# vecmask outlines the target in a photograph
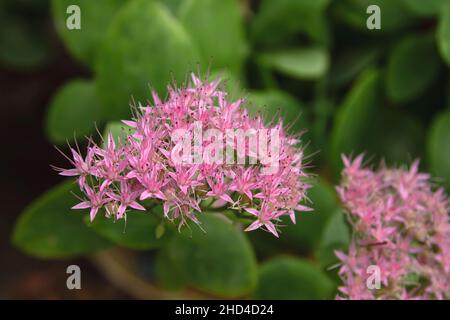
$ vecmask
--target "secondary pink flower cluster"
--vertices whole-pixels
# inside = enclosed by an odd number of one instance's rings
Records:
[[[383,164],[376,172],[362,167],[363,156],[361,155],[352,161],[343,156],[345,166],[341,183],[338,192],[347,212],[348,219],[353,227],[354,235],[348,254],[335,252],[342,263],[339,273],[345,285],[339,289],[342,295],[337,298],[360,299],[450,299],[450,225],[449,220],[450,202],[443,189],[437,189],[430,183],[430,175],[418,172],[419,161],[414,162],[408,170],[387,168]],[[367,281],[374,273],[367,268],[372,265],[379,267],[381,284],[380,289],[368,289]]]
[[[204,131],[213,128],[223,131],[227,129],[257,129],[267,128],[260,116],[250,117],[248,113],[242,106],[243,100],[229,102],[224,91],[218,89],[219,81],[203,82],[193,75],[189,86],[180,88],[170,86],[168,99],[164,102],[153,92],[153,106],[139,107],[135,120],[123,121],[129,128],[125,141],[115,142],[110,133],[104,148],[90,142],[85,159],[73,149],[71,162],[75,168],[60,171],[63,176],[79,176],[78,180],[80,188],[86,196],[85,200],[72,208],[77,209],[90,208],[90,217],[92,221],[101,208],[105,208],[106,215],[119,219],[124,218],[129,209],[144,210],[148,199],[162,202],[166,219],[176,220],[181,225],[190,220],[198,223],[197,214],[205,210],[202,206],[202,201],[212,198],[215,202],[213,207],[222,206],[235,210],[240,214],[255,221],[245,230],[250,231],[262,227],[277,236],[277,223],[282,215],[288,215],[295,224],[295,211],[306,211],[310,209],[300,204],[304,199],[309,185],[304,182],[305,175],[303,160],[303,151],[300,147],[298,138],[287,135],[280,120],[273,127],[280,130],[279,168],[272,174],[262,174],[260,169],[266,165],[259,162],[252,164],[210,164],[206,163],[180,164],[175,163],[171,156],[175,146],[171,138],[175,130],[182,128],[191,130],[194,123],[200,122]]]

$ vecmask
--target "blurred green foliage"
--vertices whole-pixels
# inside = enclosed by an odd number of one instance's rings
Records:
[[[214,295],[226,297],[238,297],[250,293],[257,284],[257,265],[251,244],[243,233],[221,215],[212,213],[200,214],[201,225],[204,231],[197,227],[185,228],[162,250],[166,250],[172,266],[185,282],[192,287]]]
[[[52,1],[52,11],[55,29],[61,37],[73,56],[87,66],[94,67],[96,54],[102,42],[100,40],[104,35],[105,31],[111,22],[114,16],[124,3],[124,0],[103,0],[99,1],[83,0],[76,1],[68,0],[63,1]],[[71,4],[77,4],[80,8],[82,20],[81,29],[67,29],[66,22],[68,16],[67,9]]]
[[[408,38],[402,39],[393,49],[388,59],[386,81],[386,88],[388,97],[395,102],[407,102],[416,98],[426,92],[436,79],[440,69],[440,62],[433,37],[428,35],[420,36],[415,35]]]
[[[172,230],[168,230],[162,225],[162,232],[157,232],[160,228],[162,215],[158,215],[157,212],[162,212],[162,208],[152,208],[152,214],[146,212],[131,210],[126,220],[115,221],[114,219],[109,219],[104,216],[100,216],[92,222],[89,221],[89,217],[85,215],[85,221],[88,226],[93,228],[95,232],[114,243],[118,244],[119,246],[136,250],[145,250],[159,248],[171,238]]]
[[[216,214],[202,217],[204,232],[194,227],[179,233],[142,212],[129,220],[126,234],[123,224],[100,220],[86,228],[79,213],[69,210],[73,200],[70,182],[57,187],[31,205],[18,222],[13,238],[14,243],[30,254],[51,258],[87,254],[113,244],[134,249],[159,248],[156,263],[156,273],[162,288],[177,290],[187,286],[221,297],[253,296],[258,298],[321,299],[332,297],[337,284],[334,250],[346,250],[350,237],[350,231],[345,221],[333,185],[339,181],[342,153],[353,154],[364,152],[375,162],[384,159],[390,164],[410,163],[415,158],[422,158],[422,168],[430,172],[450,190],[450,1],[444,0],[185,0],[72,0],[53,0],[51,8],[55,27],[67,49],[75,58],[92,71],[92,79],[71,81],[57,92],[49,106],[47,117],[47,131],[50,141],[57,144],[91,134],[95,135],[94,122],[119,136],[126,130],[116,121],[130,116],[129,104],[147,103],[150,87],[165,97],[167,84],[173,80],[184,82],[189,71],[199,72],[203,76],[209,71],[211,79],[222,76],[232,97],[245,96],[250,113],[260,112],[269,121],[279,114],[294,133],[309,130],[302,137],[309,145],[305,154],[312,154],[313,171],[320,175],[309,194],[312,212],[298,215],[296,224],[281,228],[281,239],[276,239],[261,230],[244,234],[239,226]],[[7,25],[0,34],[0,62],[11,67],[38,66],[46,57],[45,40],[38,37],[38,31],[18,18],[17,11],[9,15],[2,4],[1,23]],[[65,29],[66,9],[68,2],[81,7],[81,30]],[[367,7],[374,4],[381,8],[381,30],[367,30]],[[8,6],[21,6],[9,0]]]
[[[29,254],[42,258],[61,258],[87,254],[110,247],[111,243],[85,226],[83,222],[84,214],[74,213],[70,208],[77,203],[77,198],[73,196],[70,192],[76,192],[78,186],[72,181],[67,181],[53,188],[43,195],[26,209],[17,222],[12,238],[13,243]]]
[[[71,139],[76,138],[81,139],[93,132],[95,125],[102,125],[103,119],[101,104],[96,93],[95,86],[93,82],[89,80],[73,80],[62,87],[53,98],[48,113],[46,127],[48,137],[53,141],[60,144],[66,143],[67,139]]]
[[[319,267],[303,259],[291,257],[279,257],[268,261],[263,264],[260,269],[260,279],[258,287],[255,292],[254,297],[258,299],[328,299],[332,298],[333,284],[329,278],[321,272]]]
[[[45,18],[48,14],[49,1],[45,0],[28,1],[24,0],[2,0],[0,3],[0,65],[7,69],[14,69],[25,70],[34,69],[46,63],[50,57],[50,42],[47,36],[47,26]]]

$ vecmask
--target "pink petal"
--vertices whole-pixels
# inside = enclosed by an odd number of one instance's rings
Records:
[[[164,194],[160,191],[159,191],[155,194],[155,198],[156,197],[162,200],[166,200],[166,198]]]
[[[252,231],[257,229],[261,227],[262,225],[262,223],[258,220],[255,221],[248,227],[243,231]]]
[[[188,190],[188,186],[183,186],[185,185],[181,186],[180,187],[180,188],[184,194],[187,194]]]
[[[109,132],[108,137],[108,148],[113,149],[115,149],[115,142],[113,137],[111,133],[112,132]]]
[[[120,205],[117,212],[117,217],[120,219],[123,215],[126,209],[126,206],[122,204],[120,204]]]
[[[137,123],[135,121],[123,120],[122,119],[122,123],[123,123],[130,127],[135,128],[137,127]]]
[[[152,194],[146,190],[142,192],[140,196],[140,200],[144,200],[148,198],[152,197]]]
[[[83,209],[90,208],[91,206],[90,202],[84,201],[85,202],[78,203],[78,204],[73,206],[72,209]]]
[[[92,222],[95,218],[96,215],[98,211],[98,208],[92,208],[90,211],[90,221]]]
[[[345,167],[350,167],[350,162],[349,158],[345,157],[347,156],[343,154],[341,154],[341,158],[343,162]]]
[[[290,214],[289,215],[291,220],[293,224],[296,224],[296,216],[294,211],[290,211]]]
[[[354,160],[353,165],[357,168],[359,169],[361,167],[364,155],[365,154],[361,154],[357,156]]]
[[[245,208],[245,212],[246,211],[256,216],[260,215],[259,214],[259,211],[253,208]]]
[[[275,227],[272,222],[268,222],[264,224],[270,232],[276,236],[278,238],[279,236],[277,232]]]
[[[297,205],[295,209],[298,211],[313,211],[313,209],[302,205]]]
[[[105,180],[104,180],[99,189],[99,192],[104,192],[108,186],[112,183],[112,181],[108,179],[107,179]]]
[[[72,148],[71,149],[72,155],[75,162],[83,162],[83,158]]]
[[[231,197],[227,194],[224,194],[220,196],[220,198],[228,202],[233,203],[233,201]]]
[[[138,210],[146,211],[145,207],[144,207],[138,203],[136,202],[132,202],[130,205],[131,208]]]
[[[347,257],[343,252],[335,250],[334,252],[335,254],[338,258],[340,260],[343,262],[347,261]]]
[[[130,179],[132,178],[136,178],[137,176],[136,172],[133,170],[134,171],[130,171],[126,176],[126,178]]]
[[[59,172],[59,175],[66,176],[75,176],[79,175],[79,171],[76,169],[69,169]]]
[[[164,215],[166,218],[170,210],[170,206],[168,202],[164,202],[163,207]]]
[[[253,200],[253,196],[251,191],[245,191],[244,194],[248,196],[247,197],[251,200]]]

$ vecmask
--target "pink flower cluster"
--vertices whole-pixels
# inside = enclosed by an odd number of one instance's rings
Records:
[[[130,128],[124,141],[115,142],[110,133],[104,148],[90,142],[85,159],[72,148],[72,169],[61,170],[60,174],[66,176],[77,176],[80,188],[86,196],[85,200],[72,208],[77,209],[90,208],[90,217],[92,221],[100,209],[104,208],[107,215],[119,219],[125,217],[129,209],[146,210],[146,203],[154,201],[162,201],[165,217],[182,225],[190,220],[198,224],[197,214],[208,209],[203,206],[213,200],[213,208],[222,207],[234,210],[240,215],[253,221],[245,231],[250,231],[262,227],[278,237],[277,226],[281,216],[288,215],[295,224],[295,211],[306,211],[311,210],[300,204],[304,199],[309,186],[304,180],[303,149],[299,146],[300,140],[287,134],[280,121],[273,126],[280,130],[279,166],[274,174],[262,174],[260,169],[266,165],[258,161],[254,164],[204,163],[180,164],[173,161],[172,156],[175,146],[171,138],[176,129],[192,130],[193,124],[200,122],[203,130],[213,128],[223,131],[227,129],[260,129],[267,128],[260,116],[250,117],[248,113],[242,106],[243,100],[229,102],[224,91],[218,89],[219,81],[203,82],[192,74],[192,80],[187,87],[168,86],[169,95],[167,101],[163,101],[153,92],[153,106],[139,107],[134,120],[122,122]]]
[[[339,288],[341,295],[337,298],[360,299],[450,299],[450,225],[449,220],[450,202],[443,189],[437,189],[430,183],[430,175],[418,172],[419,161],[414,162],[408,170],[387,168],[384,164],[376,172],[362,167],[363,156],[359,155],[353,161],[343,156],[345,166],[341,184],[337,190],[346,209],[348,219],[354,230],[354,235],[348,254],[335,252],[342,263],[339,273],[345,285]],[[368,289],[367,281],[373,273],[368,271],[369,266],[378,266],[381,287],[373,289]]]

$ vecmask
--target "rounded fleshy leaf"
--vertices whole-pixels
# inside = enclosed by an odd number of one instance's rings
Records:
[[[88,222],[86,223],[97,233],[119,246],[136,250],[147,250],[161,247],[170,238],[171,230],[166,232],[158,239],[157,230],[161,222],[161,215],[156,216],[155,209],[148,212],[132,210],[127,211],[126,221],[123,219],[115,221],[114,218],[107,219],[103,214],[101,217],[97,217],[92,223]]]
[[[426,1],[420,0],[402,0],[406,7],[413,13],[420,16],[431,16],[436,15],[440,11],[447,0],[430,0]]]
[[[356,29],[366,32],[375,32],[383,34],[402,30],[415,23],[414,15],[407,9],[405,4],[401,1],[383,0],[342,0],[340,1],[336,1],[335,12],[339,20]],[[367,13],[367,8],[371,5],[376,5],[380,8],[381,14],[381,30],[369,30],[366,23],[369,16]]]
[[[240,11],[238,0],[187,0],[180,6],[179,13],[180,21],[191,36],[199,49],[204,61],[210,60],[212,69],[225,69],[239,75],[248,50],[244,35],[243,17]]]
[[[165,289],[168,290],[174,291],[182,289],[185,286],[186,280],[181,272],[177,268],[176,263],[177,262],[170,258],[168,251],[163,247],[158,253],[156,257],[155,264],[155,270],[159,285]]]
[[[253,91],[248,94],[248,101],[246,108],[253,117],[259,113],[267,123],[273,123],[277,121],[279,116],[281,116],[284,125],[289,128],[289,131],[293,133],[299,133],[309,127],[306,112],[306,107],[303,105],[294,97],[285,92],[276,90],[272,90],[268,91]]]
[[[305,260],[292,257],[279,257],[268,261],[260,267],[259,278],[259,284],[253,296],[257,299],[272,299],[295,300],[301,300],[306,299],[311,300],[330,299],[334,288],[332,281],[316,266]]]
[[[394,48],[389,58],[387,69],[387,76],[386,85],[388,97],[394,101],[403,102],[413,100],[425,92],[433,83],[436,79],[439,72],[440,62],[433,38],[427,35],[425,36],[413,36],[406,38],[398,43]]]
[[[129,101],[145,104],[150,95],[149,85],[164,97],[167,92],[167,85],[174,80],[181,84],[190,68],[194,68],[201,61],[198,51],[187,32],[166,7],[159,1],[135,0],[126,4],[113,20],[100,50],[98,62],[96,66],[97,79],[97,88],[104,104],[107,109],[107,114],[111,120],[118,120],[130,114]]]
[[[346,98],[336,116],[332,134],[331,151],[331,157],[333,165],[335,169],[335,173],[339,173],[341,167],[340,154],[345,153],[359,152],[362,146],[361,141],[365,134],[369,132],[368,123],[371,123],[379,103],[380,82],[379,81],[380,76],[378,71],[372,69],[362,74]]]
[[[64,143],[75,138],[82,138],[94,131],[96,125],[98,126],[102,124],[103,120],[102,108],[99,100],[96,94],[95,86],[91,81],[83,80],[73,80],[61,88],[52,99],[50,106],[47,112],[47,134],[50,140],[55,143]]]
[[[249,293],[255,287],[257,274],[256,261],[252,248],[245,235],[222,217],[210,213],[199,216],[203,230],[194,225],[189,229],[184,229],[180,235],[176,237],[170,242],[168,254],[189,285],[199,290],[215,295],[225,297],[238,297]]]
[[[321,78],[327,72],[329,65],[329,61],[328,52],[324,49],[316,47],[310,48],[301,48],[263,53],[259,55],[258,60],[261,65],[274,70],[291,77],[304,80],[311,80]]]
[[[225,88],[223,90],[227,92],[227,97],[231,99],[235,100],[239,99],[244,91],[245,83],[242,79],[237,77],[231,72],[227,70],[213,70],[210,74],[208,78],[213,81],[221,79],[221,88]]]
[[[375,128],[383,128],[380,132],[373,130],[367,141],[368,146],[367,149],[371,154],[376,155],[380,158],[384,159],[389,164],[410,162],[411,159],[422,158],[425,150],[425,131],[422,125],[417,118],[413,117],[406,112],[401,110],[393,110],[385,109],[377,115],[379,117],[374,119]],[[386,143],[379,143],[383,141]],[[362,152],[365,150],[358,150]]]
[[[410,158],[422,157],[424,149],[424,132],[420,123],[414,118],[402,111],[386,107],[386,103],[382,100],[380,74],[377,70],[367,70],[358,80],[344,101],[336,116],[332,133],[331,150],[331,156],[335,177],[337,181],[342,167],[341,154],[358,154],[364,152],[371,156],[386,160],[387,163],[407,162]]]
[[[316,255],[321,266],[327,268],[333,265],[338,262],[338,260],[335,254],[335,250],[341,250],[346,251],[350,240],[350,232],[349,228],[345,222],[344,215],[341,208],[333,212],[331,217],[328,220],[325,226],[320,235],[320,243],[318,249],[317,247]]]
[[[115,143],[119,143],[119,141],[123,142],[126,141],[126,136],[132,132],[132,128],[128,127],[128,126],[121,122],[115,121],[112,122],[108,122],[104,129],[102,139],[103,137],[103,146],[105,146],[108,140],[109,133],[110,134],[111,134],[115,142]]]
[[[51,189],[32,203],[22,214],[17,222],[12,236],[12,240],[15,245],[28,254],[41,258],[60,258],[71,257],[90,254],[102,249],[109,247],[111,243],[87,228],[83,221],[84,214],[70,209],[78,202],[75,196],[70,193],[77,189],[77,185],[73,181],[68,181]]]
[[[364,46],[352,48],[349,48],[338,55],[335,61],[331,65],[329,81],[331,85],[336,86],[344,85],[353,80],[363,71],[367,69],[376,62],[376,61],[381,55],[382,50],[377,46],[369,45],[371,46]]]
[[[313,40],[325,43],[328,39],[328,29],[325,21],[324,12],[330,2],[329,0],[318,0],[314,1],[306,0],[280,0],[276,1],[268,0],[262,0],[254,18],[252,19],[250,31],[252,39],[256,44],[264,46],[272,46],[287,42],[293,38],[299,33],[307,35]]]
[[[442,7],[439,17],[439,23],[437,31],[437,40],[440,53],[445,62],[450,66],[450,2]]]
[[[433,174],[439,179],[443,179],[443,183],[450,192],[450,147],[449,143],[450,139],[450,110],[437,116],[431,127],[428,139],[428,160]]]
[[[98,50],[104,38],[105,32],[113,19],[115,15],[127,0],[103,0],[99,1],[85,0],[52,0],[52,10],[55,26],[58,33],[61,37],[65,45],[69,50],[73,56],[83,63],[88,66],[93,67]],[[70,5],[77,5],[80,10],[80,29],[69,29],[67,26],[67,20],[74,12],[66,13]]]
[[[335,191],[333,189],[329,184],[321,180],[312,183],[312,187],[308,193],[308,197],[311,201],[311,203],[305,203],[314,210],[310,212],[301,212],[296,214],[296,224],[289,223],[288,218],[284,219],[286,222],[286,226],[282,230],[282,237],[279,239],[286,244],[285,245],[293,247],[303,252],[310,252],[314,250],[318,247],[324,229],[328,221],[338,207],[338,203]]]

